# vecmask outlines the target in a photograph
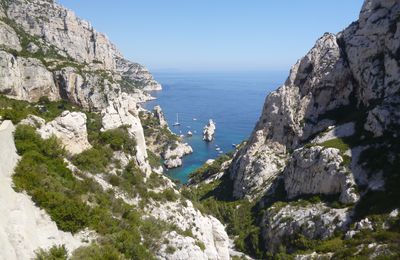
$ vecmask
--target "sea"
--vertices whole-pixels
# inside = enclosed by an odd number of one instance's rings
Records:
[[[260,115],[266,96],[272,91],[278,88],[285,80],[288,72],[217,72],[176,72],[166,71],[153,73],[156,80],[162,84],[163,90],[150,93],[157,99],[145,103],[144,107],[150,111],[156,105],[160,105],[164,113],[171,130],[178,135],[185,135],[184,140],[192,146],[194,153],[183,158],[183,167],[167,170],[166,174],[171,178],[186,183],[190,174],[205,163],[209,159],[214,159],[221,155],[220,151],[225,153],[233,150],[235,145],[249,138],[252,131]],[[215,139],[211,142],[202,141],[202,131],[211,118],[216,124]],[[177,114],[181,126],[172,126],[177,120]],[[186,136],[189,130],[194,134],[190,137]]]

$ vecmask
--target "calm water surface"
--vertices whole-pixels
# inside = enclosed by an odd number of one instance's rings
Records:
[[[158,100],[146,102],[145,107],[151,110],[156,104],[161,106],[172,131],[178,134],[185,134],[190,130],[194,136],[183,138],[194,148],[194,153],[183,158],[183,166],[175,169],[168,170],[167,174],[171,177],[185,183],[189,174],[205,163],[206,160],[215,158],[219,155],[215,148],[219,146],[224,153],[233,149],[232,144],[238,144],[248,138],[260,114],[266,95],[283,83],[286,78],[287,72],[264,72],[220,73],[189,73],[185,72],[179,73],[164,72],[162,73],[153,73],[155,77],[163,86],[162,91],[152,93]],[[207,143],[202,140],[202,130],[209,119],[213,119],[216,124],[216,134],[213,142]],[[175,122],[177,112],[179,116],[179,120],[181,124],[178,128],[171,125]]]

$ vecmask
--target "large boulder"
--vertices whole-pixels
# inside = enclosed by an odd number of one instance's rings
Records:
[[[339,150],[335,148],[326,148],[318,146],[307,148],[302,148],[294,151],[284,172],[284,183],[288,198],[292,199],[302,195],[317,194],[331,195],[336,194],[340,194],[340,201],[343,203],[353,203],[357,201],[358,197],[355,191],[355,184],[353,176],[346,166]]]
[[[85,114],[80,112],[76,112],[64,111],[61,115],[52,121],[41,127],[38,131],[43,138],[47,139],[54,135],[60,140],[67,150],[72,154],[76,154],[80,153],[85,150],[92,147],[88,141],[87,136],[86,121],[87,119]]]
[[[321,203],[317,204],[301,204],[291,203],[282,206],[281,204],[276,203],[266,211],[262,219],[262,236],[265,242],[265,246],[269,252],[276,252],[281,244],[298,237],[298,235],[302,235],[310,239],[325,239],[331,237],[336,230],[345,230],[349,223],[351,214],[348,209],[333,209],[328,207]]]

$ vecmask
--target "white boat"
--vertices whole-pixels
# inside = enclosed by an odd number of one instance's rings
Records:
[[[176,115],[176,122],[172,125],[175,126],[180,126],[178,112]]]
[[[220,151],[222,149],[218,147],[217,146],[216,151]]]
[[[187,134],[187,136],[192,136],[194,134],[190,131],[188,131]]]
[[[217,153],[221,154],[223,153],[223,152],[222,150]]]
[[[193,121],[197,121],[197,118],[193,118]]]

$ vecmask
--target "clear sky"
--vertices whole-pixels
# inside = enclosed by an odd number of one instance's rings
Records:
[[[197,0],[58,0],[61,4],[75,11],[77,15],[91,22],[97,30],[106,34],[118,47],[125,56],[154,70],[176,69],[183,70],[286,70],[308,51],[324,32],[338,32],[357,19],[363,0]]]

